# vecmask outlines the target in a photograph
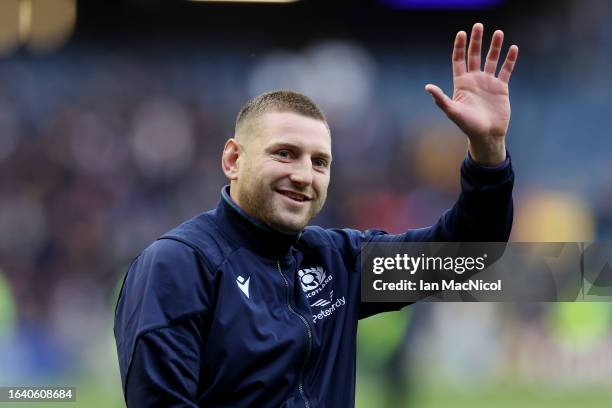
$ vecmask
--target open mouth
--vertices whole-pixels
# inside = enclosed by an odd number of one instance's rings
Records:
[[[310,197],[307,196],[303,194],[296,192],[284,190],[278,190],[278,194],[279,193],[293,200],[293,201],[302,202],[311,201]]]

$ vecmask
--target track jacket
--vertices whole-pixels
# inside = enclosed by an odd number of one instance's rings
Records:
[[[513,173],[508,158],[504,165],[493,168],[480,167],[468,157],[461,166],[461,193],[455,205],[444,213],[435,225],[392,236],[379,230],[326,229],[308,226],[298,235],[284,235],[271,230],[245,214],[229,197],[229,187],[224,188],[218,206],[176,227],[149,246],[133,261],[125,278],[116,310],[115,331],[123,389],[128,407],[353,407],[355,394],[355,364],[357,323],[359,319],[381,312],[402,308],[402,304],[360,303],[360,247],[368,241],[507,241],[511,230]]]

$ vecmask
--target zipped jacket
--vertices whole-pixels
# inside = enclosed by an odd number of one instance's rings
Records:
[[[380,230],[324,229],[313,225],[294,235],[286,235],[271,230],[243,212],[231,198],[228,185],[223,190],[217,208],[194,217],[164,235],[147,248],[132,262],[123,284],[116,309],[115,332],[123,388],[127,407],[353,407],[355,395],[356,332],[359,319],[388,310],[396,310],[406,305],[395,303],[360,303],[360,249],[366,242],[461,241],[507,241],[511,230],[513,173],[508,158],[504,165],[493,168],[480,167],[468,157],[461,166],[461,193],[456,203],[433,226],[392,235]]]

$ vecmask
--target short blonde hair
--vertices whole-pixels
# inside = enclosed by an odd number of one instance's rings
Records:
[[[241,126],[248,121],[270,112],[291,112],[299,114],[322,121],[329,130],[329,126],[326,117],[318,105],[305,95],[291,90],[274,90],[259,95],[251,99],[243,106],[238,114],[236,121],[235,129],[236,135]]]

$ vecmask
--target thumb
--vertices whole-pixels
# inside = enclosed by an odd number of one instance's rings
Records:
[[[426,84],[425,89],[432,97],[437,106],[448,116],[451,117],[453,116],[452,112],[454,107],[454,103],[438,86],[431,84]]]

